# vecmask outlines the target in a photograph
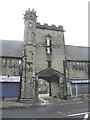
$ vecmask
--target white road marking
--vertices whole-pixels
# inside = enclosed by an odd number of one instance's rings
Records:
[[[74,116],[82,115],[86,114],[85,115],[90,113],[90,112],[84,112],[84,113],[80,113],[68,115],[69,117]]]
[[[88,112],[87,115],[86,113],[83,120],[87,120],[87,119],[89,116]]]

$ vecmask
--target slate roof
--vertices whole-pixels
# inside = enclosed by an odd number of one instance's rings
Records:
[[[84,61],[88,61],[88,57],[90,49],[90,47],[76,46],[66,45],[66,58],[69,60],[73,60]]]
[[[19,41],[9,40],[0,40],[0,56],[9,57],[22,57],[23,52],[22,48],[23,50],[22,45],[23,47],[23,41]],[[66,58],[69,60],[86,61],[88,61],[88,47],[76,46],[66,45]],[[89,49],[90,51],[90,48]]]
[[[19,41],[9,40],[0,40],[0,56],[9,57],[21,57],[22,55],[22,51],[23,41]],[[2,49],[2,50],[1,51],[1,49]]]

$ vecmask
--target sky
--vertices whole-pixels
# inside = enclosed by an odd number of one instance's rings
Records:
[[[28,8],[33,9],[36,11],[38,18],[37,17],[37,22],[39,22],[42,24],[47,23],[50,25],[55,24],[56,26],[61,25],[64,27],[65,33],[64,32],[65,38],[65,44],[67,45],[84,46],[88,46],[88,0],[0,0],[0,39],[3,40],[24,40],[24,22],[23,15]]]

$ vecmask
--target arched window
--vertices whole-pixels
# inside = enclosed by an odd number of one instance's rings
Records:
[[[46,49],[46,53],[49,54],[53,53],[52,52],[52,39],[50,38],[52,38],[49,34],[45,36]]]
[[[31,21],[29,24],[30,29],[32,26]]]

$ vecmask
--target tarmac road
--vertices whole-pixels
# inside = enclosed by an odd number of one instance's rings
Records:
[[[76,104],[76,103],[69,105],[70,104],[65,105],[57,106],[52,105],[54,106],[33,106],[26,108],[11,108],[3,109],[2,112],[2,117],[5,118],[69,118],[67,117],[71,118],[76,117],[76,115],[74,116],[71,115],[74,114],[72,115],[77,114],[78,114],[77,116],[79,119],[79,112],[80,113],[87,113],[88,111],[88,103],[84,102],[82,103],[81,103]],[[81,117],[82,118],[84,118],[85,114],[81,114],[80,118]]]

